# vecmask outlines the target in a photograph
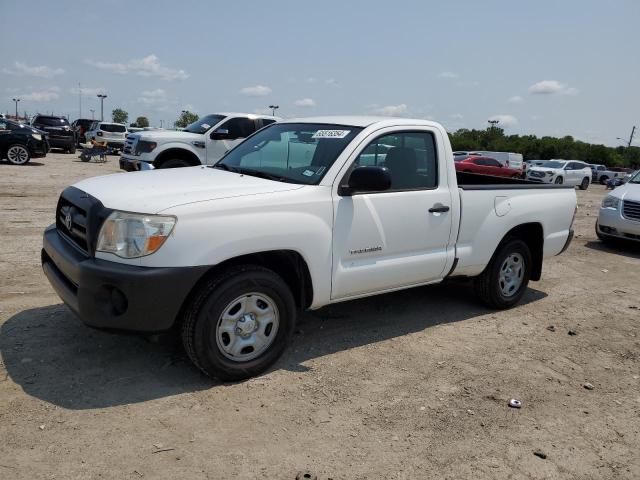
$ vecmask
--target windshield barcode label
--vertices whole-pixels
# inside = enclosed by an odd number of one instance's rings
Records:
[[[311,138],[336,138],[341,139],[346,137],[350,132],[350,130],[318,130]]]

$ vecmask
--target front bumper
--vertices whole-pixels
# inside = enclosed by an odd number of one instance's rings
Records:
[[[51,136],[49,133],[48,139],[50,147],[55,148],[69,148],[75,146],[75,136]]]
[[[34,140],[30,142],[28,146],[31,158],[38,158],[45,157],[49,150],[49,145],[45,137],[40,141]]]
[[[623,217],[619,207],[618,209],[608,208],[600,208],[598,219],[596,225],[597,234],[602,236],[636,241],[640,241],[640,221],[633,220]]]
[[[56,292],[66,305],[87,325],[99,328],[151,332],[166,331],[172,327],[187,296],[208,267],[143,267],[111,262],[87,256],[69,243],[53,225],[45,230],[43,239],[42,266],[45,274]]]

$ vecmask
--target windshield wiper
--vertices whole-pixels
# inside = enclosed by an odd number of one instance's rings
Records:
[[[281,182],[294,183],[298,183],[291,179],[281,176],[269,173],[262,171],[244,168],[238,168],[234,171],[241,174],[245,174],[262,178]]]
[[[228,171],[238,173],[238,169],[235,167],[231,167],[223,163],[220,163],[220,162],[212,166],[209,167],[211,168],[222,169]]]

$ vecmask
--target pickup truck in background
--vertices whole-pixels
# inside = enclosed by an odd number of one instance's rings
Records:
[[[630,171],[629,169],[619,168],[613,167],[608,169],[605,165],[591,164],[589,165],[592,172],[592,179],[593,183],[599,183],[605,186],[609,180],[616,178],[622,178],[626,176]]]
[[[297,312],[348,300],[438,282],[450,277],[472,277],[478,298],[491,308],[504,309],[518,304],[531,280],[540,280],[543,259],[562,253],[570,244],[576,205],[575,189],[559,185],[534,184],[520,180],[456,172],[447,132],[440,124],[424,120],[357,117],[320,117],[284,121],[269,125],[232,149],[216,165],[89,178],[63,190],[56,208],[56,222],[43,232],[42,269],[59,296],[86,323],[94,327],[152,332],[178,330],[190,359],[206,374],[230,381],[254,376],[272,365],[284,350],[293,331]]]
[[[242,140],[261,128],[277,121],[277,117],[239,113],[217,113],[204,116],[181,131],[163,130],[136,132],[128,136],[120,160],[120,168],[126,171],[135,171],[159,168],[172,168],[202,165],[211,165]]]

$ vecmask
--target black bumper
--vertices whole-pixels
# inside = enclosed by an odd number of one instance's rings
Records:
[[[142,161],[123,158],[122,157],[119,159],[119,163],[120,169],[121,169],[128,172],[136,171],[140,171],[142,170],[141,166],[141,162]]]
[[[42,266],[45,274],[56,292],[67,306],[86,324],[92,327],[145,332],[155,332],[166,331],[172,327],[186,297],[204,273],[208,267],[163,267],[153,268],[128,265],[92,258],[72,246],[53,225],[45,230],[43,239]]]
[[[49,144],[51,148],[62,148],[64,149],[76,146],[75,137],[71,136],[66,136],[62,137],[49,135],[48,140]]]

